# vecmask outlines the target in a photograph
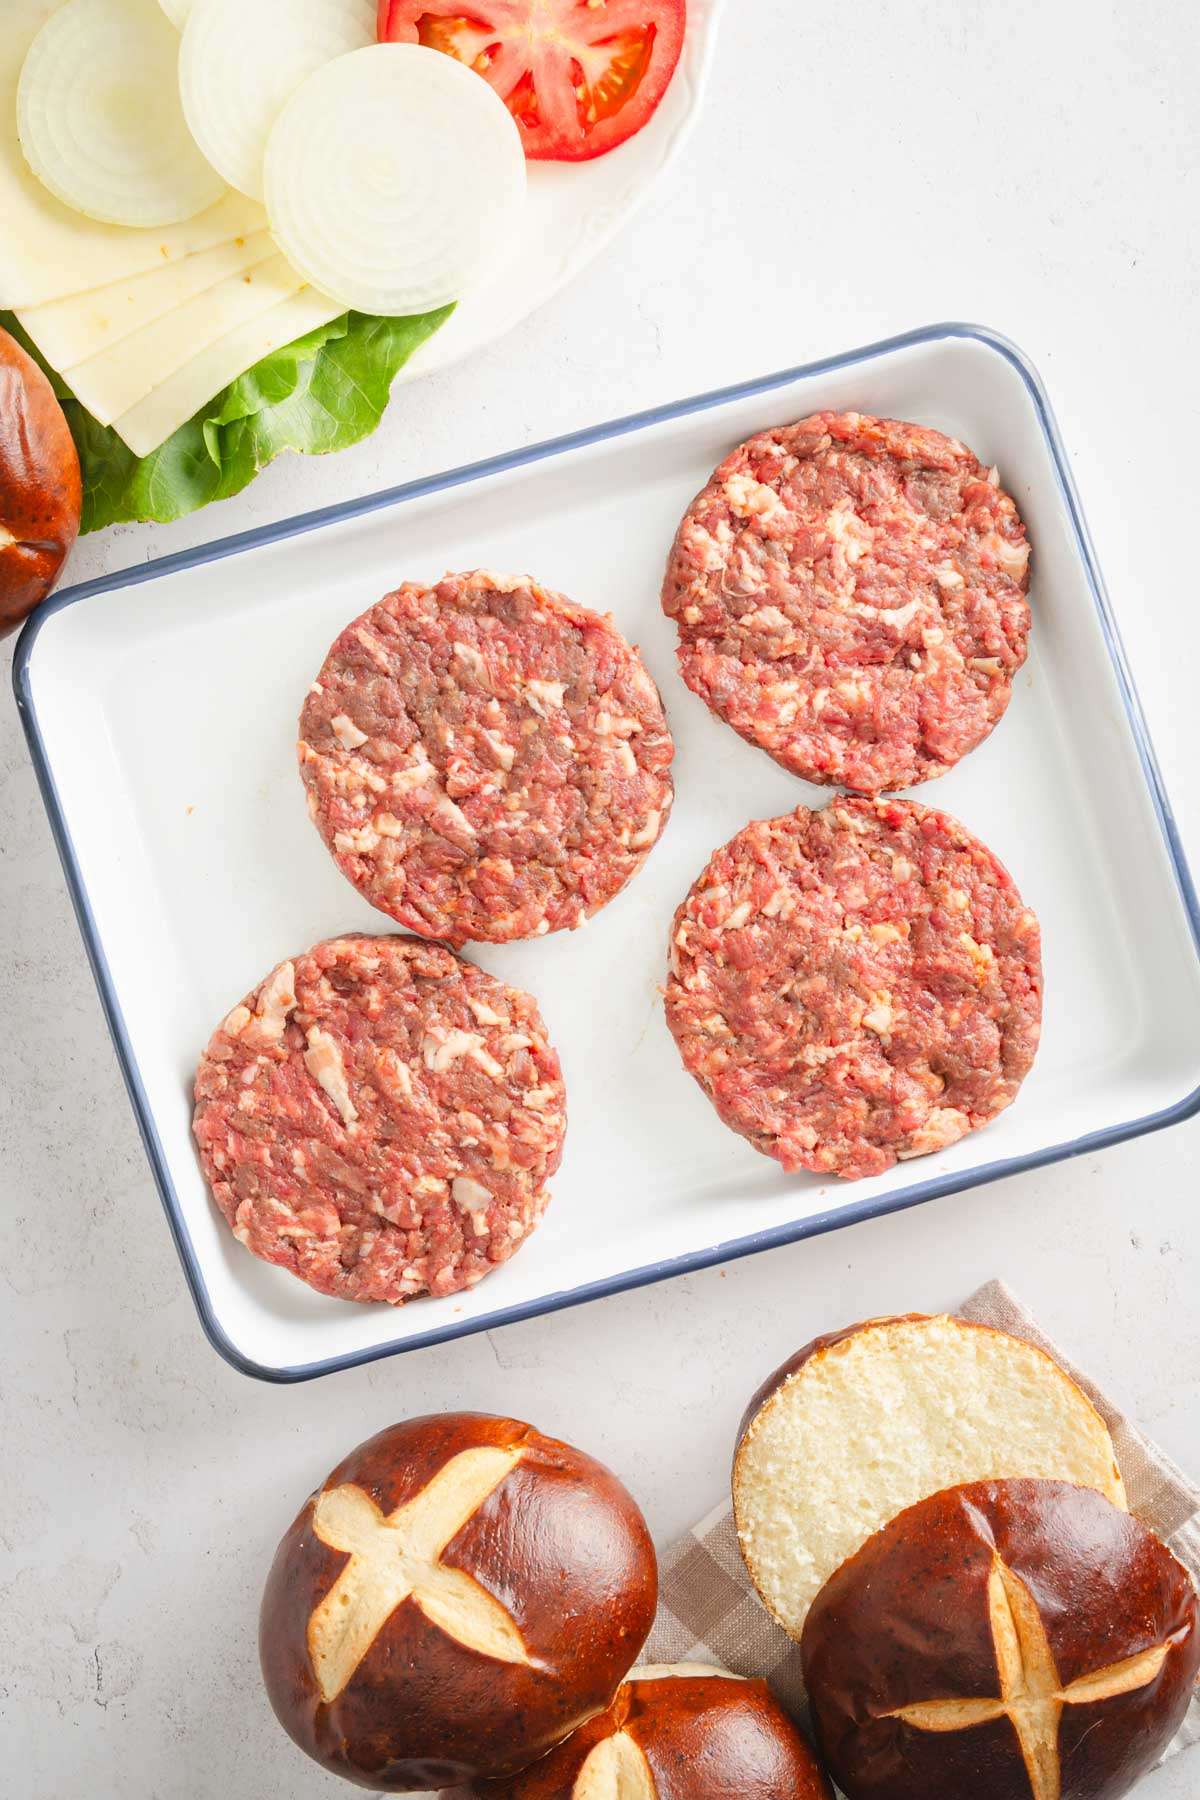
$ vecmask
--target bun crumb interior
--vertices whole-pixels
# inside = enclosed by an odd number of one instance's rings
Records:
[[[878,1529],[915,1502],[953,1485],[1010,1477],[1056,1479],[1096,1489],[1124,1510],[1127,1502],[1110,1434],[1091,1402],[1050,1356],[1025,1341],[988,1327],[941,1316],[875,1320],[814,1343],[786,1365],[753,1403],[734,1462],[734,1514],[744,1560],[761,1598],[781,1627],[798,1640],[811,1602],[828,1577]]]

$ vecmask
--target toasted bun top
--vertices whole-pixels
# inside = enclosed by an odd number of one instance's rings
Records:
[[[1124,1508],[1124,1489],[1108,1429],[1088,1399],[1049,1355],[1020,1338],[947,1316],[877,1319],[818,1340],[794,1357],[761,1389],[742,1431],[732,1475],[735,1519],[746,1565],[767,1608],[788,1633],[799,1638],[810,1602],[831,1573],[888,1519],[931,1493],[970,1481],[1016,1476],[1055,1478],[1096,1489]]]

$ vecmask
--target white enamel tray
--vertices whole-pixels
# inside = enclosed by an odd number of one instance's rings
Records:
[[[27,625],[14,666],[18,701],[98,983],[165,1208],[205,1330],[218,1350],[247,1374],[294,1380],[535,1314],[802,1237],[1167,1125],[1200,1108],[1200,974],[1196,904],[1044,393],[1015,349],[983,330],[944,325],[132,569],[62,593]],[[712,849],[749,820],[829,797],[789,776],[715,720],[681,684],[657,592],[676,521],[717,460],[746,434],[822,407],[854,408],[924,421],[966,439],[1016,496],[1034,542],[1033,646],[1007,715],[988,743],[918,795],[958,816],[1007,863],[1044,925],[1046,1006],[1042,1052],[1016,1103],[993,1124],[942,1153],[853,1184],[786,1175],[725,1129],[679,1062],[659,1002],[669,918]],[[209,1203],[189,1137],[191,1072],[213,1025],[278,959],[339,931],[389,928],[338,874],[306,816],[293,748],[300,699],[338,628],[398,582],[481,565],[526,572],[615,617],[659,680],[676,737],[678,801],[666,836],[627,891],[579,932],[472,955],[538,996],[563,1060],[571,1108],[566,1153],[545,1223],[513,1260],[468,1294],[391,1309],[326,1300],[245,1252]]]
[[[719,19],[726,0],[687,0],[687,29],[679,63],[662,102],[644,129],[609,154],[583,163],[531,162],[528,166],[528,200],[520,231],[503,262],[480,288],[460,302],[450,320],[418,349],[398,375],[395,386],[449,366],[502,337],[592,262],[643,202],[684,145],[699,111],[712,62]]]

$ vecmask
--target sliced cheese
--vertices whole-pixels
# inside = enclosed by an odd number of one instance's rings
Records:
[[[218,282],[251,269],[276,253],[270,234],[263,230],[187,257],[135,277],[30,308],[18,309],[19,321],[48,362],[61,371],[87,360],[215,286]]]
[[[222,281],[176,309],[83,362],[61,371],[78,399],[105,426],[130,410],[211,344],[270,310],[305,285],[301,276],[278,253],[256,267]]]
[[[55,9],[57,0],[0,0],[0,306],[19,310],[123,280],[265,228],[265,214],[255,201],[231,192],[198,216],[171,227],[144,229],[95,223],[57,201],[32,174],[21,151],[17,131],[17,84],[26,52],[44,21]]]
[[[112,421],[113,428],[137,455],[148,456],[210,400],[256,362],[333,319],[346,309],[311,287],[304,287],[258,318],[241,325],[200,351],[129,411]]]

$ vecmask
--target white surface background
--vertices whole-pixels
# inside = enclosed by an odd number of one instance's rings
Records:
[[[405,1413],[463,1405],[517,1413],[598,1453],[631,1483],[663,1544],[721,1494],[734,1425],[747,1394],[781,1356],[815,1331],[880,1309],[949,1306],[985,1277],[1002,1274],[1065,1344],[1185,1466],[1200,1474],[1200,1316],[1197,1306],[1199,1124],[707,1274],[294,1389],[260,1387],[226,1369],[201,1338],[134,1130],[12,708],[0,720],[0,967],[3,1343],[0,1425],[7,1453],[0,1527],[5,1762],[26,1795],[56,1799],[253,1800],[348,1793],[294,1752],[268,1715],[253,1651],[258,1591],[276,1539],[303,1497],[350,1444]],[[686,155],[600,264],[501,345],[458,369],[402,391],[376,438],[335,460],[278,463],[242,498],[170,529],[114,531],[85,542],[71,567],[74,580],[305,508],[944,317],[974,318],[1008,333],[1040,366],[1058,413],[1193,865],[1200,866],[1200,772],[1196,768],[1194,676],[1200,645],[1194,565],[1181,554],[1195,526],[1196,349],[1200,15],[1184,0],[1094,3],[863,0],[825,13],[787,0],[733,0],[705,113]],[[1147,1800],[1185,1800],[1200,1784],[1195,1752],[1146,1781]]]

